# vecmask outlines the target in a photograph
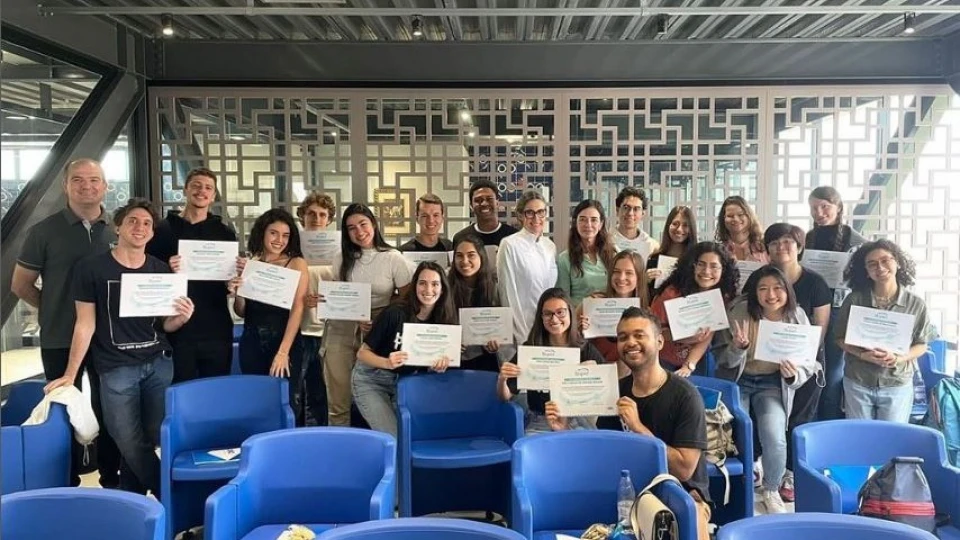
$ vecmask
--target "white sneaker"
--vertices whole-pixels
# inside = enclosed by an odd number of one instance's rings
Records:
[[[755,461],[753,468],[754,484],[755,490],[759,490],[762,486],[763,470],[762,464],[760,460]]]
[[[763,490],[760,495],[762,504],[764,505],[765,511],[768,514],[772,514],[787,513],[787,510],[777,490]]]

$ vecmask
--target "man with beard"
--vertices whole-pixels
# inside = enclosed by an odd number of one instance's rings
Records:
[[[499,246],[502,239],[517,232],[516,228],[499,221],[498,216],[498,192],[497,187],[491,180],[481,179],[473,183],[469,190],[469,200],[472,211],[476,217],[476,221],[460,231],[454,236],[453,244],[455,244],[460,236],[471,233],[477,235],[483,242],[485,246]]]
[[[652,313],[632,306],[624,311],[617,328],[617,347],[620,360],[631,370],[631,375],[620,380],[620,398],[618,402],[618,416],[600,417],[597,422],[598,429],[621,430],[658,438],[666,445],[669,473],[676,477],[693,498],[698,509],[698,536],[701,540],[709,538],[709,483],[704,452],[707,447],[705,412],[703,402],[696,388],[684,378],[667,371],[659,364],[659,352],[664,343],[658,319]],[[545,408],[548,423],[554,431],[567,429],[568,424],[555,403],[550,401]]]
[[[188,286],[188,295],[195,303],[196,314],[180,331],[169,336],[173,352],[174,365],[173,384],[202,377],[222,376],[231,373],[233,320],[228,310],[226,282],[190,280]],[[147,246],[147,253],[169,264],[175,273],[180,270],[179,240],[238,241],[234,229],[223,222],[221,216],[210,213],[210,207],[216,200],[217,186],[215,173],[205,167],[189,171],[184,188],[185,205],[182,212],[171,210],[163,221],[157,223],[155,237]]]

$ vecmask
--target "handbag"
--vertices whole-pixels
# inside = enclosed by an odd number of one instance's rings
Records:
[[[635,500],[630,512],[631,527],[637,540],[679,540],[677,519],[675,515],[651,490],[656,486],[667,481],[675,482],[680,485],[679,481],[673,476],[669,474],[660,474],[655,477],[639,494]]]

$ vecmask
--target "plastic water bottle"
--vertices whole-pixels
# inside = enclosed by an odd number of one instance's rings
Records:
[[[629,470],[621,470],[621,475],[619,481],[617,491],[618,524],[625,527],[629,528],[630,524],[630,513],[636,497],[634,486],[631,479]]]

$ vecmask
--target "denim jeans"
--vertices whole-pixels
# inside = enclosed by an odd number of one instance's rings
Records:
[[[872,388],[860,385],[845,377],[843,383],[845,401],[846,417],[853,419],[868,419],[885,420],[903,423],[908,423],[912,409],[914,397],[914,387],[909,383],[903,386]]]
[[[101,391],[100,396],[103,409],[103,417],[106,429],[115,442],[123,459],[121,466],[120,489],[142,493],[149,489],[159,499],[159,482],[160,464],[154,449],[159,445],[160,426],[165,414],[165,393],[171,382],[173,374],[173,362],[165,352],[141,364],[116,367],[100,374]]]
[[[306,425],[307,411],[312,416],[318,426],[328,426],[328,416],[327,395],[323,372],[323,362],[320,356],[321,338],[317,336],[302,335],[303,349],[303,364],[297,383],[299,398],[296,409],[296,415],[298,419],[298,424]]]
[[[839,315],[839,308],[834,307],[831,312],[831,318],[827,328],[824,344],[824,360],[823,365],[824,369],[825,385],[820,394],[817,415],[818,420],[831,420],[844,418],[842,407],[844,403],[843,392],[843,377],[845,362],[844,353],[836,343],[835,336],[835,323]]]
[[[397,436],[397,384],[399,376],[392,371],[370,367],[358,361],[352,370],[351,383],[353,398],[361,414],[373,430],[382,432]]]
[[[762,489],[777,491],[786,470],[787,444],[786,436],[787,418],[783,400],[780,373],[755,376],[743,374],[738,381],[742,403],[746,413],[750,414],[752,408],[756,422],[755,426],[763,449],[761,460],[763,468]]]
[[[247,325],[244,329],[239,346],[239,361],[242,374],[268,375],[274,358],[280,346],[285,328],[278,328],[254,326]],[[292,409],[296,405],[297,381],[302,368],[303,354],[302,337],[298,331],[289,352],[289,373],[294,377],[287,377],[289,384],[289,402]]]

